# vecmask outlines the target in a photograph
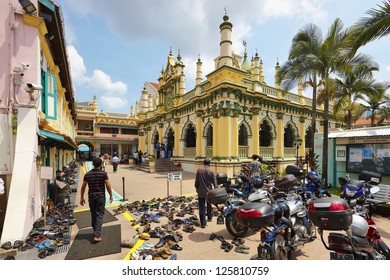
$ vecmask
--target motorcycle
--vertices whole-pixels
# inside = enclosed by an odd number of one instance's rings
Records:
[[[258,247],[258,259],[269,260],[284,260],[291,259],[293,251],[316,238],[316,232],[314,224],[309,220],[306,208],[301,196],[296,192],[293,191],[288,193],[285,199],[279,199],[270,205],[275,210],[275,221],[269,226],[262,229],[260,233],[260,243]]]
[[[390,260],[390,249],[381,238],[376,226],[372,218],[372,211],[375,205],[381,202],[372,198],[374,194],[381,189],[376,186],[370,188],[369,193],[362,202],[361,196],[359,201],[356,199],[348,201],[342,198],[323,198],[315,200],[309,204],[309,217],[318,228],[318,232],[321,237],[321,240],[325,248],[330,251],[330,259],[335,260],[350,260],[354,259],[365,260]],[[323,236],[323,230],[336,231],[343,230],[346,234],[329,232],[327,244]]]

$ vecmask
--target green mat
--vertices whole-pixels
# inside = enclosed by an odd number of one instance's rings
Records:
[[[79,212],[74,212],[73,215],[76,220],[76,223],[79,229],[83,229],[89,227],[91,227],[91,216],[90,211],[81,211]],[[105,213],[103,219],[103,224],[106,223],[111,222],[119,220],[118,219],[105,209]]]
[[[110,226],[102,227],[102,235],[103,241],[96,243],[93,240],[93,232],[92,228],[81,230],[79,231],[71,245],[71,246],[64,260],[80,260],[93,258],[101,256],[119,253],[121,252],[121,225],[114,225]]]

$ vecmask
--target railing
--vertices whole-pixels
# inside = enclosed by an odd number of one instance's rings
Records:
[[[213,148],[212,146],[208,146],[205,148],[206,154],[206,158],[211,159],[213,156]]]
[[[294,147],[284,147],[284,158],[294,158],[296,157],[296,153],[297,149]]]
[[[285,99],[295,103],[300,103],[300,96],[295,94],[290,93],[286,93],[288,94],[285,94]]]
[[[277,97],[277,93],[278,91],[276,89],[264,86],[263,87],[263,93],[269,96],[272,96]]]
[[[94,112],[95,110],[95,108],[94,107],[82,106],[76,106],[76,110],[83,111],[87,111]]]
[[[186,158],[195,158],[196,154],[196,147],[192,147],[188,148],[184,148],[183,150],[184,156]]]
[[[189,92],[184,95],[183,96],[183,102],[187,102],[188,101],[195,96],[195,90],[193,90]]]
[[[264,158],[273,158],[273,152],[274,148],[272,147],[260,147],[259,150],[260,156],[262,156]]]
[[[239,146],[238,149],[238,157],[241,158],[248,158],[249,147],[247,146]]]
[[[77,135],[82,136],[94,136],[94,132],[88,131],[77,131]]]

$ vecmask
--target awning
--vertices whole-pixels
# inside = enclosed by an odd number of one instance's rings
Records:
[[[67,150],[77,150],[77,146],[73,143],[73,141],[61,135],[40,129],[39,132],[39,145],[44,146],[56,147],[60,149]]]
[[[328,134],[328,138],[346,138],[361,137],[365,137],[386,136],[390,136],[390,126],[383,126],[379,127],[374,127],[364,128],[354,129],[342,131],[332,132]]]

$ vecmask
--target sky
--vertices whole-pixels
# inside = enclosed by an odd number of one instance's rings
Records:
[[[176,58],[179,51],[185,66],[184,73],[186,77],[186,92],[194,88],[196,72],[196,62],[199,56],[203,63],[203,80],[214,68],[213,59],[219,55],[220,32],[219,28],[226,10],[233,27],[232,35],[233,51],[243,56],[245,40],[249,60],[257,51],[263,62],[265,82],[273,87],[276,62],[283,64],[287,59],[293,37],[307,24],[316,24],[322,31],[325,38],[332,23],[336,18],[340,18],[347,29],[361,18],[368,16],[366,12],[382,4],[382,0],[209,0],[55,0],[61,6],[65,24],[65,31],[73,85],[77,102],[91,102],[95,95],[98,99],[99,111],[130,114],[130,109],[140,97],[145,82],[156,82],[166,64],[170,49]],[[367,44],[359,51],[372,57],[380,65],[380,70],[373,77],[379,81],[390,81],[390,35]]]

